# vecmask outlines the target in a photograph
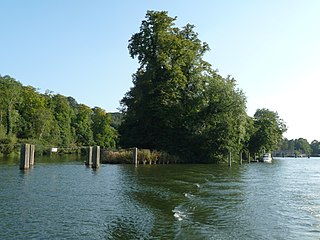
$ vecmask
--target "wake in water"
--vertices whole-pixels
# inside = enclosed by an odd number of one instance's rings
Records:
[[[176,206],[174,210],[171,211],[174,213],[174,217],[179,221],[181,221],[187,218],[188,214],[186,210],[181,208],[182,207],[177,206],[177,208]]]

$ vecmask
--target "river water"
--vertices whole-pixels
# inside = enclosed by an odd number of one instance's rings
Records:
[[[103,165],[96,171],[84,166],[83,159],[66,160],[57,161],[53,159],[42,160],[38,158],[34,167],[27,171],[19,171],[17,160],[0,160],[0,239],[163,239],[320,239],[320,158],[302,159],[275,159],[272,164],[262,163],[253,163],[240,166],[235,164],[230,168],[223,165],[141,165],[137,167],[130,165]]]

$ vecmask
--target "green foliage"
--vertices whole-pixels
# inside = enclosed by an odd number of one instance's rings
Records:
[[[320,147],[320,145],[318,141],[314,140],[310,145],[306,138],[305,140],[304,138],[294,139],[289,140],[285,138],[280,142],[278,150],[281,152],[285,153],[285,155],[294,156],[309,155],[318,156]]]
[[[187,161],[217,161],[216,157],[224,155],[229,151],[237,151],[241,149],[247,135],[246,130],[247,117],[245,111],[245,96],[240,90],[236,89],[236,83],[234,79],[222,77],[212,70],[210,64],[203,60],[203,56],[209,49],[208,45],[198,39],[198,35],[194,30],[194,26],[189,24],[181,29],[175,26],[175,18],[168,17],[167,12],[147,11],[146,20],[142,21],[140,31],[132,36],[128,46],[131,57],[137,57],[140,67],[133,76],[134,85],[121,101],[124,120],[119,130],[121,135],[121,145],[127,147],[135,146],[142,148],[162,150],[179,156]]]
[[[114,113],[110,113],[111,117],[111,126],[115,129],[119,129],[120,126],[123,120],[123,116],[122,113],[118,112],[112,112]]]
[[[58,146],[65,149],[64,152],[70,152],[70,149],[78,149],[77,146],[100,144],[103,147],[115,147],[117,142],[117,133],[115,129],[110,126],[112,117],[103,110],[99,108],[91,109],[87,106],[83,104],[78,104],[74,98],[52,93],[48,91],[44,94],[38,93],[36,89],[30,86],[24,86],[14,79],[8,76],[0,77],[0,153],[10,154],[13,151],[17,141],[33,143],[37,145],[37,153],[44,153],[52,146]]]
[[[271,152],[276,149],[282,138],[283,133],[288,129],[282,119],[280,119],[277,113],[266,109],[258,109],[254,115],[253,124],[254,127],[252,133],[251,137],[249,141],[248,147],[251,153],[256,153],[265,151],[267,152]]]
[[[16,110],[16,106],[20,99],[21,87],[22,87],[21,83],[17,81],[9,76],[3,76],[3,78],[0,74],[0,124],[3,124],[6,128],[6,134],[11,134],[14,127],[16,127],[16,123],[18,122],[19,116]]]
[[[310,155],[312,150],[310,145],[307,140],[303,138],[300,138],[295,140],[295,149],[298,153],[299,154],[303,154]]]
[[[14,151],[16,147],[17,140],[15,136],[16,135],[11,134],[3,137],[0,137],[0,153],[3,153],[4,155],[8,155]]]
[[[58,125],[58,129],[60,138],[60,143],[59,145],[64,147],[68,146],[72,143],[74,139],[72,139],[71,122],[73,112],[66,97],[59,94],[52,96],[52,108],[53,114]]]
[[[310,145],[312,151],[312,155],[316,156],[320,156],[320,142],[316,140],[313,140]]]
[[[93,111],[87,106],[83,104],[79,104],[77,108],[77,112],[76,117],[74,122],[74,126],[76,134],[76,141],[79,145],[86,146],[93,145],[94,141],[93,139],[92,124],[92,119],[91,119]]]
[[[106,111],[98,107],[94,107],[93,112],[92,118],[93,126],[92,124],[93,137],[96,144],[102,147],[109,148],[115,148],[116,146],[116,141],[117,133],[115,129],[110,126],[111,122],[111,118],[110,114],[105,112]]]

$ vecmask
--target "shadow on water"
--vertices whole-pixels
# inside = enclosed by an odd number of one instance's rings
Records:
[[[75,156],[68,155],[56,157],[39,158],[34,168],[19,173],[18,160],[4,160],[13,162],[13,165],[0,164],[0,213],[2,221],[0,221],[0,239],[39,239],[209,239],[316,239],[320,231],[320,184],[320,159],[275,159],[272,164],[257,163],[229,166],[212,164],[148,165],[103,165],[96,171],[84,166],[82,159]]]
[[[156,237],[162,236],[163,238],[174,239],[176,238],[181,239],[192,236],[194,240],[205,236],[219,225],[223,227],[227,226],[229,219],[236,218],[234,211],[238,203],[243,201],[241,180],[243,168],[239,166],[234,166],[230,168],[224,165],[208,164],[187,164],[185,165],[141,165],[137,167],[130,181],[134,184],[134,189],[128,193],[133,200],[139,205],[144,207],[153,217],[154,221],[149,223],[151,225],[151,231],[149,236]],[[127,168],[127,171],[132,171],[132,169]]]
[[[83,164],[85,160],[85,156],[81,156],[76,154],[65,154],[61,155],[57,154],[53,154],[49,156],[35,156],[35,165],[40,164],[55,164],[59,163],[66,164],[70,163],[74,164],[76,163]],[[20,156],[17,154],[13,155],[5,156],[4,155],[0,155],[0,165],[19,165],[20,160]]]

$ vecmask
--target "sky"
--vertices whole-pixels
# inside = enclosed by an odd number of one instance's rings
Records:
[[[319,108],[320,70],[320,1],[316,0],[198,0],[125,0],[119,1],[95,0],[0,0],[0,76],[9,75],[25,85],[30,85],[42,92],[48,90],[64,95],[74,97],[77,101],[91,107],[98,106],[110,112],[118,111],[119,102],[132,85],[132,75],[138,67],[137,60],[130,58],[127,47],[129,38],[139,30],[141,22],[145,17],[147,10],[166,10],[170,16],[177,16],[176,26],[182,27],[189,23],[194,25],[201,41],[209,43],[211,50],[204,58],[224,77],[230,75],[236,79],[239,88],[243,90],[247,98],[247,113],[252,117],[257,109],[264,108],[277,112],[289,127],[285,135],[288,139],[305,138],[310,142],[315,139],[320,140]]]

